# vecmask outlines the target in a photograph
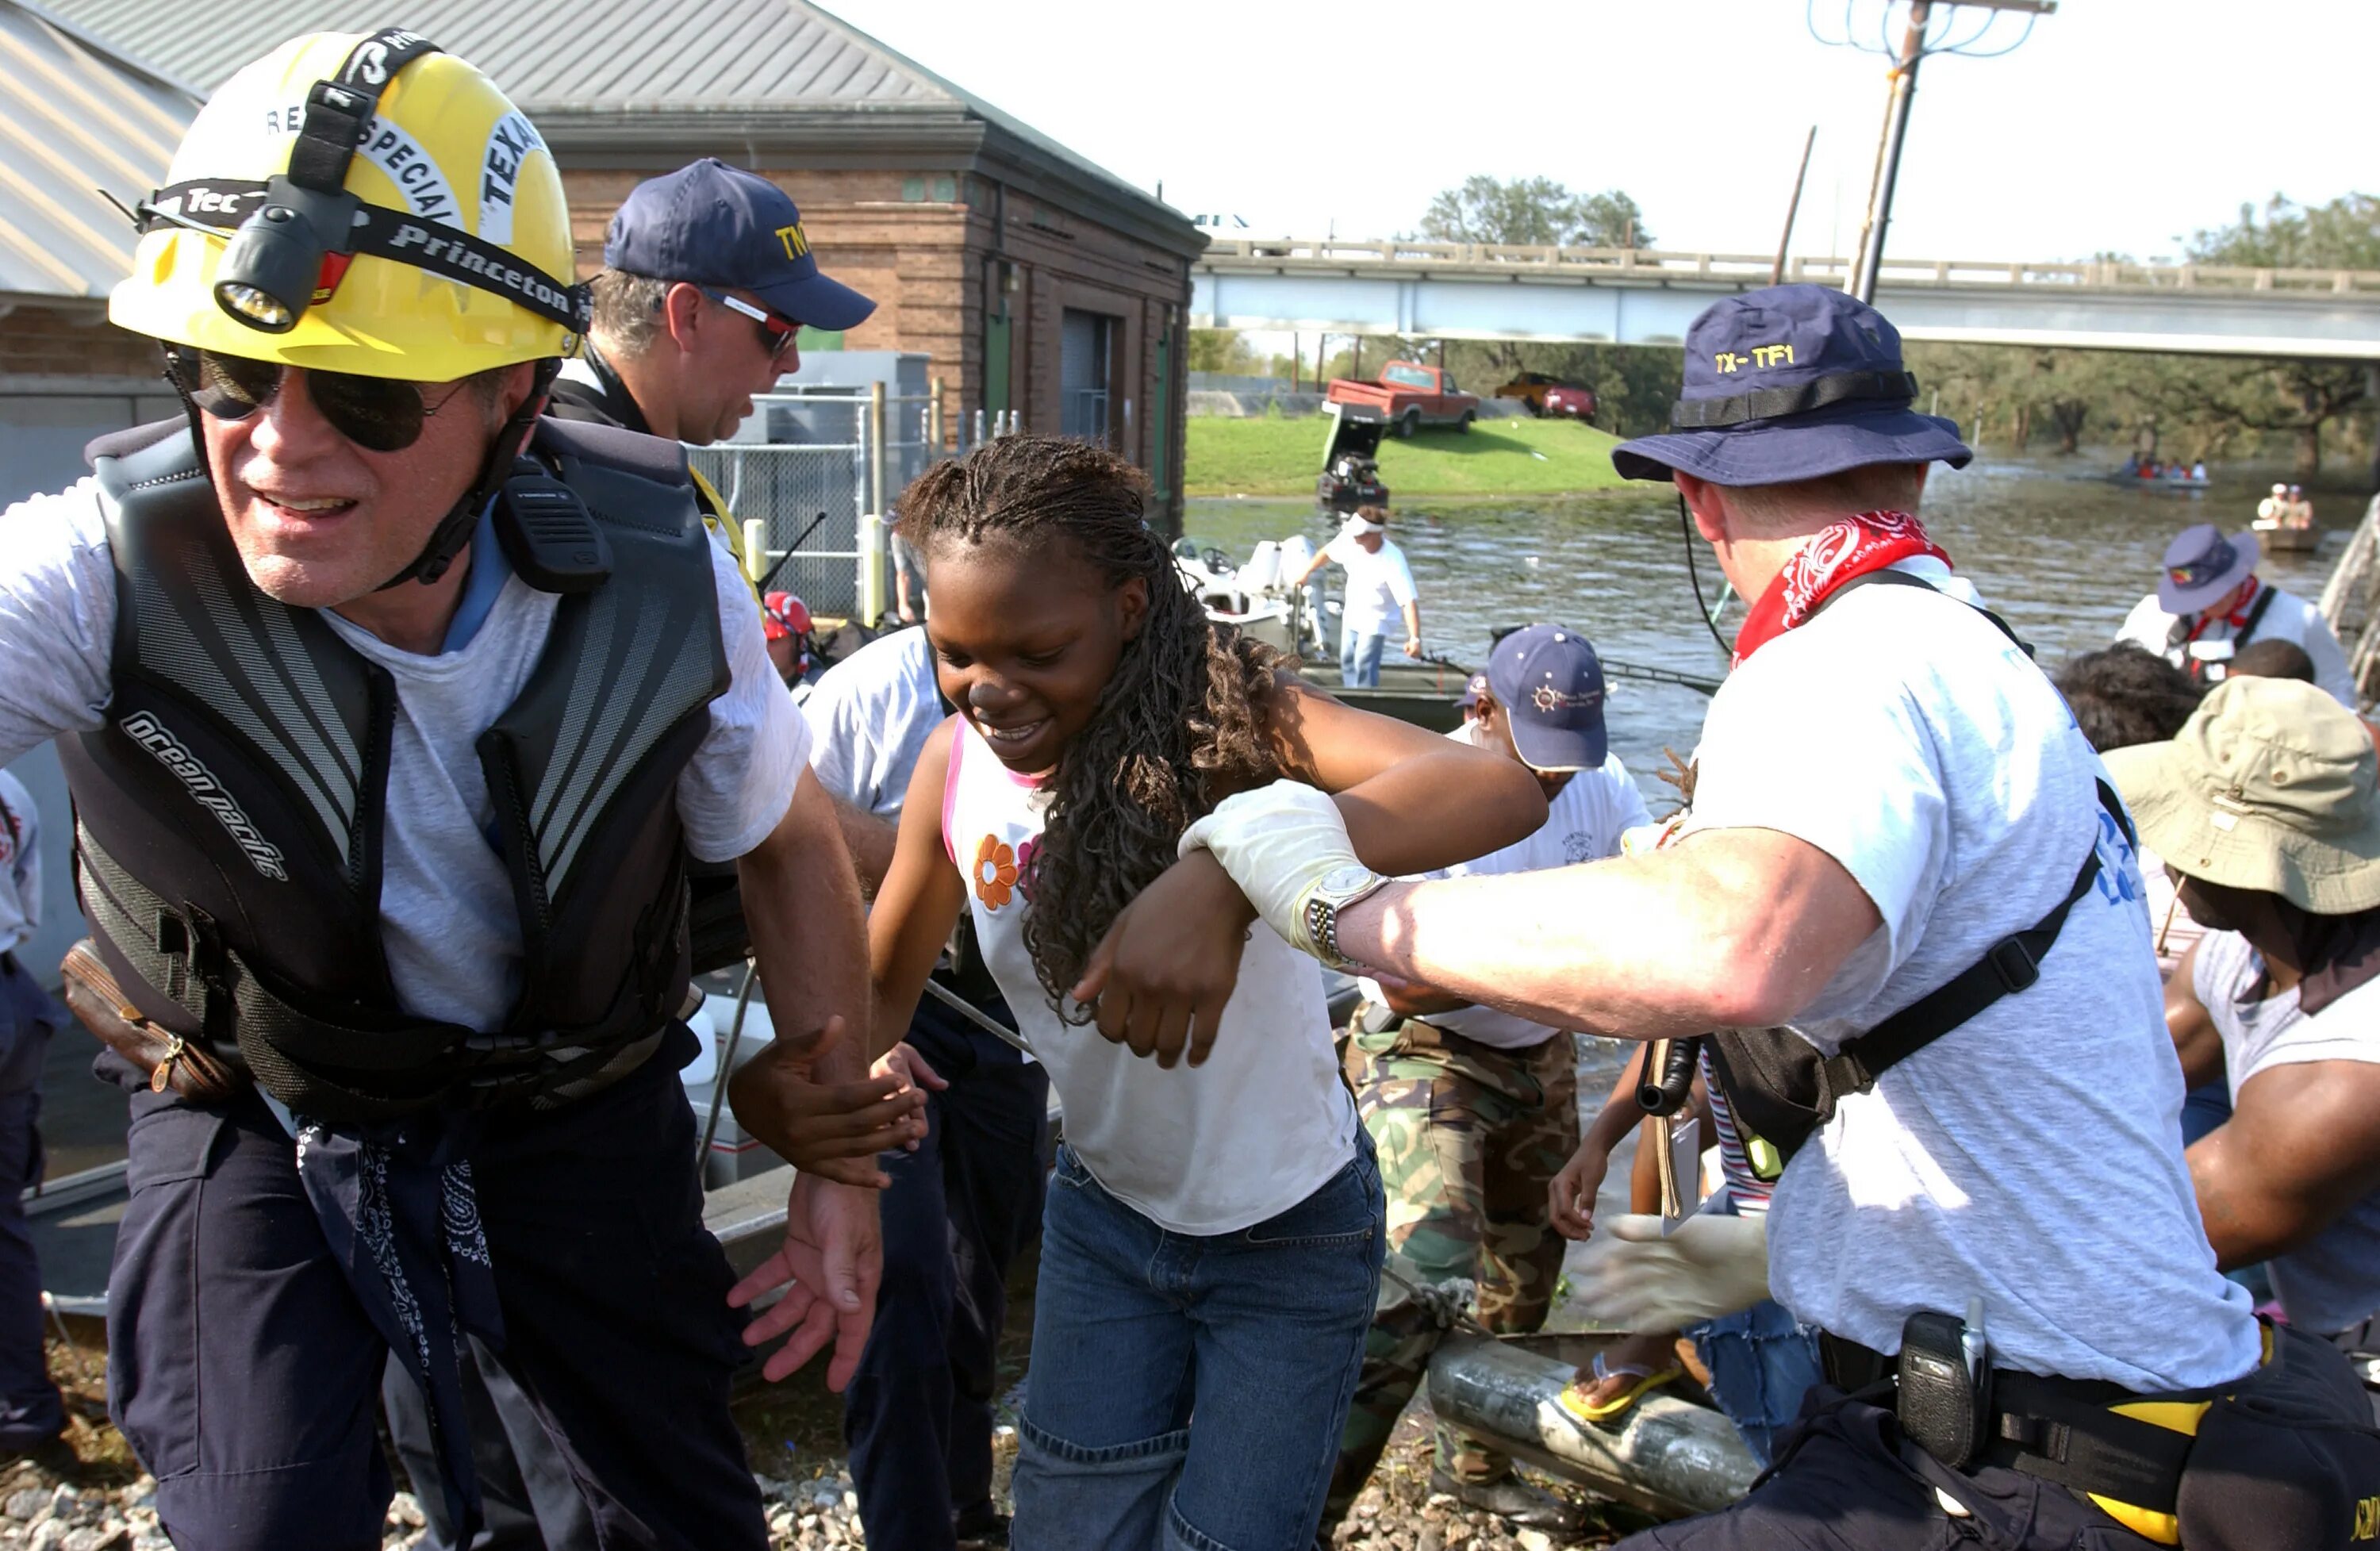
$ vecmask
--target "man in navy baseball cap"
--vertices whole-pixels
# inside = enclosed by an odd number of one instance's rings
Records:
[[[708,157],[633,188],[609,225],[604,254],[605,267],[718,289],[745,291],[772,315],[822,331],[837,332],[855,327],[873,313],[875,301],[821,273],[794,201],[779,186],[759,175]]]
[[[797,335],[803,326],[833,333],[855,327],[873,313],[874,301],[820,273],[794,200],[769,179],[709,157],[633,188],[609,225],[602,270],[593,278],[594,317],[583,359],[568,363],[555,395],[558,414],[595,418],[698,444],[724,439],[752,412],[752,399],[799,368]]]
[[[1478,700],[1483,733],[1508,737],[1518,758],[1534,771],[1551,796],[1576,772],[1602,768],[1608,755],[1604,677],[1597,656],[1584,636],[1560,625],[1536,624],[1508,634],[1496,645],[1486,671],[1487,689]]]

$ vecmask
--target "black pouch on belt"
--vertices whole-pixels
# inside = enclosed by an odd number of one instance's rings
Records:
[[[1897,1367],[1897,1412],[1904,1434],[1949,1469],[1963,1470],[1980,1455],[1987,1438],[1992,1371],[1987,1363],[1971,1368],[1966,1357],[1965,1324],[1955,1316],[1922,1310],[1907,1316]]]
[[[2201,1421],[2182,1475],[2176,1507],[2182,1543],[2191,1551],[2338,1551],[2380,1539],[2380,1430],[2374,1427],[2370,1401],[2345,1358],[2325,1342],[2284,1327],[2268,1327],[2275,1344],[2271,1359],[2233,1390],[2212,1400]]]

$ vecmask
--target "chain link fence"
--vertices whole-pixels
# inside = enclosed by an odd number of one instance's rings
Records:
[[[870,542],[867,525],[880,515],[887,520],[898,493],[933,457],[931,402],[925,395],[887,395],[884,402],[884,440],[879,491],[871,397],[845,391],[807,390],[756,397],[753,414],[767,440],[687,448],[692,465],[714,484],[738,524],[764,524],[762,570],[776,568],[768,588],[798,594],[815,614],[856,618],[870,600],[890,597],[889,578],[880,574],[871,588],[868,571],[887,564],[884,541]]]

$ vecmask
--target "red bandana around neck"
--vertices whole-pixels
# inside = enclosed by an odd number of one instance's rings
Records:
[[[1949,556],[1931,541],[1918,518],[1905,512],[1870,511],[1835,522],[1813,536],[1790,560],[1753,605],[1738,635],[1731,666],[1740,666],[1770,640],[1804,623],[1837,589],[1859,576],[1883,569],[1912,556],[1929,555],[1949,563]]]
[[[2245,627],[2252,604],[2261,589],[2261,580],[2252,574],[2240,588],[2236,603],[2228,613],[2216,613],[2211,608],[2198,614],[2190,627],[2185,640],[2194,641],[2216,623],[2222,622],[2236,631]]]

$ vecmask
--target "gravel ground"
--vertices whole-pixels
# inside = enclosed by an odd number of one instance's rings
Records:
[[[1606,1546],[1650,1521],[1597,1499],[1553,1477],[1524,1468],[1520,1474],[1533,1484],[1554,1492],[1574,1506],[1580,1528],[1565,1534],[1512,1527],[1496,1516],[1468,1509],[1450,1496],[1430,1492],[1430,1423],[1426,1398],[1408,1409],[1364,1493],[1332,1535],[1330,1545],[1352,1551],[1548,1551],[1551,1547]]]

